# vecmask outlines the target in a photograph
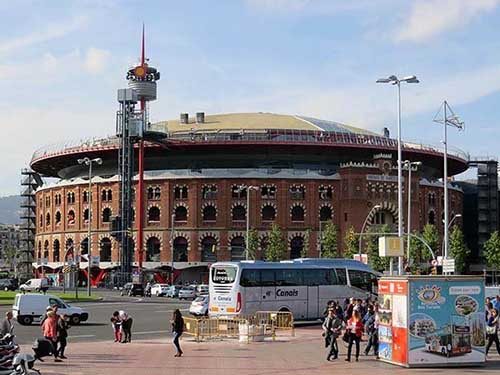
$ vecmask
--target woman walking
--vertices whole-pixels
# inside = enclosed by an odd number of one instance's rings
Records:
[[[65,354],[64,356],[65,349],[67,345],[67,339],[68,335],[67,331],[69,327],[69,326],[66,319],[66,315],[62,314],[58,320],[57,326],[58,346],[58,357],[62,359],[66,359]]]
[[[114,311],[110,319],[111,322],[114,335],[114,342],[120,342],[122,341],[121,322],[118,311]]]
[[[348,351],[346,361],[350,361],[351,357],[352,347],[355,342],[356,345],[355,360],[358,361],[360,349],[360,343],[363,332],[363,325],[361,316],[359,310],[354,310],[351,318],[347,321],[348,345]]]
[[[182,334],[184,329],[184,321],[181,313],[179,309],[176,309],[173,314],[173,317],[171,321],[173,334],[174,338],[173,339],[173,343],[175,347],[177,352],[176,351],[175,357],[181,357],[183,353],[183,352],[180,347],[179,340],[179,339]]]
[[[54,362],[61,362],[61,359],[58,358],[57,345],[57,332],[58,318],[57,314],[53,311],[47,311],[47,317],[44,321],[42,325],[42,331],[45,338],[51,343],[52,347],[52,352],[54,356]]]
[[[488,355],[488,352],[493,343],[495,343],[498,354],[500,354],[500,344],[498,336],[499,320],[498,312],[495,308],[491,308],[489,317],[487,321],[486,332],[488,341],[486,348],[486,355]]]

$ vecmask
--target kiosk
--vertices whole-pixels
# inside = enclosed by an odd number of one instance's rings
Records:
[[[485,325],[484,296],[484,278],[473,276],[408,276],[382,277],[379,282],[379,356],[382,361],[408,367],[421,367],[469,365],[481,365],[485,363]]]

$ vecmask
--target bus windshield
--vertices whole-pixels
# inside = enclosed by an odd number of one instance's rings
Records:
[[[233,284],[236,278],[237,268],[233,266],[218,266],[212,268],[212,282],[215,284]]]

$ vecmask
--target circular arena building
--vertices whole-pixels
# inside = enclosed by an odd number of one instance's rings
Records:
[[[300,116],[265,113],[246,113],[211,115],[198,113],[193,119],[182,113],[181,119],[152,124],[150,128],[167,133],[162,143],[145,142],[144,243],[137,244],[137,223],[133,223],[134,268],[138,266],[138,251],[143,251],[143,269],[154,274],[156,281],[165,281],[172,269],[178,281],[206,281],[208,266],[215,261],[244,259],[247,216],[251,227],[259,232],[260,245],[255,258],[260,259],[265,255],[268,234],[272,223],[278,224],[283,233],[289,258],[298,258],[305,252],[311,257],[318,257],[321,225],[332,221],[338,230],[339,251],[342,252],[343,238],[350,227],[359,233],[366,218],[368,226],[387,224],[397,228],[397,142],[385,130],[383,135],[335,122]],[[97,285],[108,280],[119,267],[121,249],[111,232],[112,218],[119,214],[118,138],[110,137],[51,146],[35,151],[31,161],[31,169],[43,176],[57,178],[57,182],[44,185],[36,193],[37,223],[35,249],[36,268],[46,274],[60,274],[65,264],[78,252],[82,255],[80,280],[86,280],[89,210],[88,167],[77,162],[81,157],[102,158],[103,164],[94,166],[92,196],[92,223],[91,254],[100,256],[99,262],[91,270],[92,283]],[[422,165],[411,176],[411,230],[421,230],[426,223],[435,224],[439,231],[443,232],[443,154],[439,149],[406,141],[403,145],[403,160],[421,161]],[[453,151],[448,156],[448,174],[452,176],[467,170],[467,156]],[[450,217],[462,211],[463,193],[450,183],[449,197]],[[404,202],[406,228],[407,182],[405,177]],[[132,217],[138,215],[133,206]]]

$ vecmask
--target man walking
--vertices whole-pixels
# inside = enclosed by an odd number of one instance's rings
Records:
[[[338,318],[334,309],[330,308],[328,311],[328,314],[324,322],[322,327],[324,331],[325,343],[325,347],[328,348],[327,357],[327,361],[334,360],[338,358],[338,354],[339,352],[337,343],[337,339],[340,334],[341,329],[343,324],[341,319]]]

